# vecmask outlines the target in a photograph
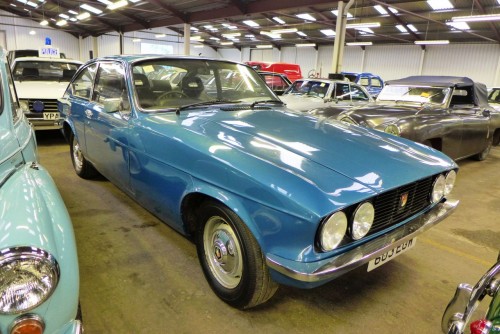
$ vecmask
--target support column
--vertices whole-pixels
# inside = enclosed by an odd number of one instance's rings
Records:
[[[123,32],[119,32],[119,40],[120,44],[119,42],[120,50],[120,55],[123,55],[124,53],[124,37]]]
[[[93,57],[95,58],[99,57],[98,43],[97,38],[98,37],[92,37],[93,45]]]
[[[190,24],[186,23],[184,25],[184,55],[190,55],[190,28],[191,28]]]
[[[425,58],[426,48],[425,46],[422,46],[422,49],[420,61],[418,75],[422,75],[424,62]]]
[[[333,54],[332,69],[332,73],[340,73],[342,68],[343,55],[346,29],[347,12],[354,2],[354,0],[350,0],[346,6],[343,1],[338,1],[338,13],[336,27],[336,33],[335,37]]]

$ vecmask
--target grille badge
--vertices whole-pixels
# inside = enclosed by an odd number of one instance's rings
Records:
[[[42,112],[45,108],[45,106],[43,102],[39,100],[37,100],[33,102],[33,110],[36,112]]]
[[[405,207],[407,203],[408,199],[408,197],[409,193],[407,192],[405,193],[403,193],[400,198],[400,209],[406,208]]]

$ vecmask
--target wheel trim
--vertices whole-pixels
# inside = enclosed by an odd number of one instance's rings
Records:
[[[82,169],[83,165],[83,156],[78,143],[76,139],[73,139],[73,159],[75,167],[78,171]]]
[[[223,217],[211,217],[206,223],[203,234],[203,244],[206,261],[209,268],[217,282],[227,289],[233,289],[237,287],[241,281],[243,269],[243,263],[241,247],[235,232]]]

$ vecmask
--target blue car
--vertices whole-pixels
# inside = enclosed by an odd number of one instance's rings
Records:
[[[243,309],[259,305],[271,298],[280,283],[307,289],[324,284],[354,268],[364,265],[371,271],[415,245],[415,236],[441,221],[455,209],[459,201],[448,199],[456,177],[457,165],[445,155],[428,147],[381,132],[335,121],[327,122],[322,119],[288,110],[254,70],[245,65],[233,62],[200,58],[140,55],[107,57],[91,60],[79,69],[59,103],[59,110],[65,117],[63,130],[70,143],[70,154],[75,171],[81,178],[90,178],[100,173],[175,230],[193,238],[202,269],[209,284],[218,297],[230,305]],[[166,70],[184,74],[182,80],[175,82],[159,78],[154,72]],[[230,74],[241,79],[237,86],[225,85],[223,79]]]
[[[365,72],[360,73],[352,72],[341,72],[349,81],[354,82],[364,87],[369,93],[375,99],[384,87],[384,80],[379,76],[371,73]]]
[[[20,107],[11,73],[7,64],[6,51],[0,48],[0,231],[0,333],[49,333],[74,334],[83,332],[79,308],[79,275],[76,245],[71,221],[62,199],[50,175],[38,162],[36,143],[34,132]]]

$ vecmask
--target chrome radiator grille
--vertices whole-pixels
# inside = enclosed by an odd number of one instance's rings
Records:
[[[29,112],[32,113],[40,113],[36,111],[35,111],[33,107],[33,103],[36,101],[40,101],[44,103],[44,108],[43,112],[58,112],[57,99],[30,99],[28,100],[29,106]]]

